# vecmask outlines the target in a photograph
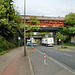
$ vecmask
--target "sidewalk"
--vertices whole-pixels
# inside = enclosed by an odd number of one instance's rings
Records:
[[[33,51],[35,50],[29,50],[29,54],[31,58],[32,66],[33,64],[34,74],[37,75],[75,75],[75,72],[72,72],[69,67],[67,69],[65,65],[60,63],[52,58],[47,56],[46,58],[47,60],[47,64],[44,64],[43,60],[44,62],[44,57],[43,53],[36,49],[36,52]]]
[[[31,64],[29,60],[30,60],[29,57],[30,56],[25,56],[24,58],[24,47],[20,47],[20,48],[15,49],[9,52],[10,53],[3,54],[5,55],[0,56],[0,75],[33,75],[33,74],[32,70],[30,66]]]

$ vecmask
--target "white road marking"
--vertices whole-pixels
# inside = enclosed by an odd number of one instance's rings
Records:
[[[62,64],[57,61],[53,58],[49,56],[46,55],[46,57],[53,61],[57,64],[64,68],[73,74],[75,74],[75,72],[74,72],[66,67]],[[36,50],[43,55],[45,54],[41,52],[42,51]]]
[[[71,56],[72,56],[72,55],[65,53],[64,54],[64,55]]]

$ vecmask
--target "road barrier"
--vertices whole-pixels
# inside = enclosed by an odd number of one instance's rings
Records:
[[[44,52],[44,64],[46,64],[46,54]]]

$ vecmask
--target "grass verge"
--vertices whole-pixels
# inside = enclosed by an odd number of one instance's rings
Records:
[[[57,49],[67,49],[69,47],[63,46],[62,46]]]
[[[29,50],[34,50],[34,48],[26,48]]]
[[[16,48],[13,48],[5,51],[0,52],[0,55],[5,55],[3,54],[7,53],[12,50]]]

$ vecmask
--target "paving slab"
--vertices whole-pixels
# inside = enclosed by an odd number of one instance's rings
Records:
[[[32,72],[32,70],[31,70],[28,56],[29,55],[25,56],[24,55],[24,47],[21,47],[17,48],[1,56],[0,57],[0,75],[33,75]]]

